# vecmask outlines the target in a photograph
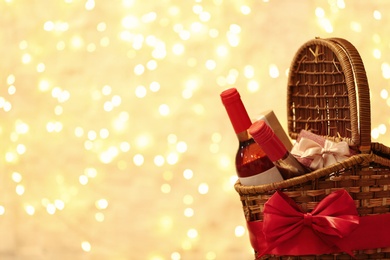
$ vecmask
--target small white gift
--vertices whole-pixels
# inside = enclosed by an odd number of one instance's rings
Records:
[[[296,157],[299,162],[313,170],[323,168],[346,159],[355,153],[349,146],[347,142],[343,141],[339,142],[334,142],[323,137],[315,134],[306,130],[302,130],[299,135],[296,142],[292,148],[291,153]]]

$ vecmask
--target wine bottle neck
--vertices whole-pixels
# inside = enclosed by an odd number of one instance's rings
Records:
[[[248,131],[245,130],[245,131],[240,132],[236,134],[239,141],[240,142],[244,142],[250,140],[252,138],[248,132]]]
[[[249,134],[253,136],[254,140],[259,144],[266,153],[269,158],[274,162],[279,160],[283,158],[288,152],[286,148],[271,128],[265,121],[259,120],[254,123],[248,130]]]
[[[234,129],[235,133],[238,135],[243,135],[241,134],[244,130],[246,132],[249,127],[250,127],[252,123],[247,112],[238,92],[235,88],[231,88],[221,93],[221,98]]]

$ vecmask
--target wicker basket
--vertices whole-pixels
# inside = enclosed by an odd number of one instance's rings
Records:
[[[264,205],[276,191],[280,190],[308,212],[312,210],[329,194],[337,190],[343,189],[347,191],[354,201],[359,217],[390,213],[390,148],[379,143],[371,143],[370,104],[369,90],[364,66],[359,54],[353,45],[344,39],[336,38],[321,39],[317,38],[309,41],[302,45],[293,58],[290,69],[288,85],[287,110],[288,114],[288,131],[291,138],[296,139],[303,128],[333,141],[346,141],[356,154],[343,161],[307,174],[280,182],[257,186],[244,186],[237,182],[234,187],[239,194],[243,205],[244,216],[248,222],[262,222]],[[261,255],[255,250],[255,259],[354,259],[350,255],[344,252],[335,252],[319,255],[295,255],[291,256],[271,254]],[[383,248],[372,248],[352,251],[357,259],[390,259],[390,244]],[[390,226],[389,217],[383,225]],[[257,236],[249,231],[250,237]],[[387,238],[390,243],[390,232]]]

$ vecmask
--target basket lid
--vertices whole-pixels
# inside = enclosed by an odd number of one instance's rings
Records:
[[[301,130],[309,130],[316,134],[333,139],[341,139],[348,142],[351,147],[355,147],[365,153],[370,151],[371,141],[370,99],[368,83],[363,63],[359,54],[355,47],[345,39],[337,38],[324,39],[316,38],[305,43],[299,48],[291,62],[288,79],[287,101],[288,131],[291,138],[296,140]]]

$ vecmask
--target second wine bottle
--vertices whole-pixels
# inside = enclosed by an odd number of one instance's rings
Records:
[[[288,179],[299,176],[306,173],[311,171],[305,167],[297,161],[295,157],[289,152],[280,140],[275,134],[271,127],[267,125],[264,121],[259,120],[253,123],[248,130],[251,135],[254,139],[265,152],[281,173],[284,179]]]

